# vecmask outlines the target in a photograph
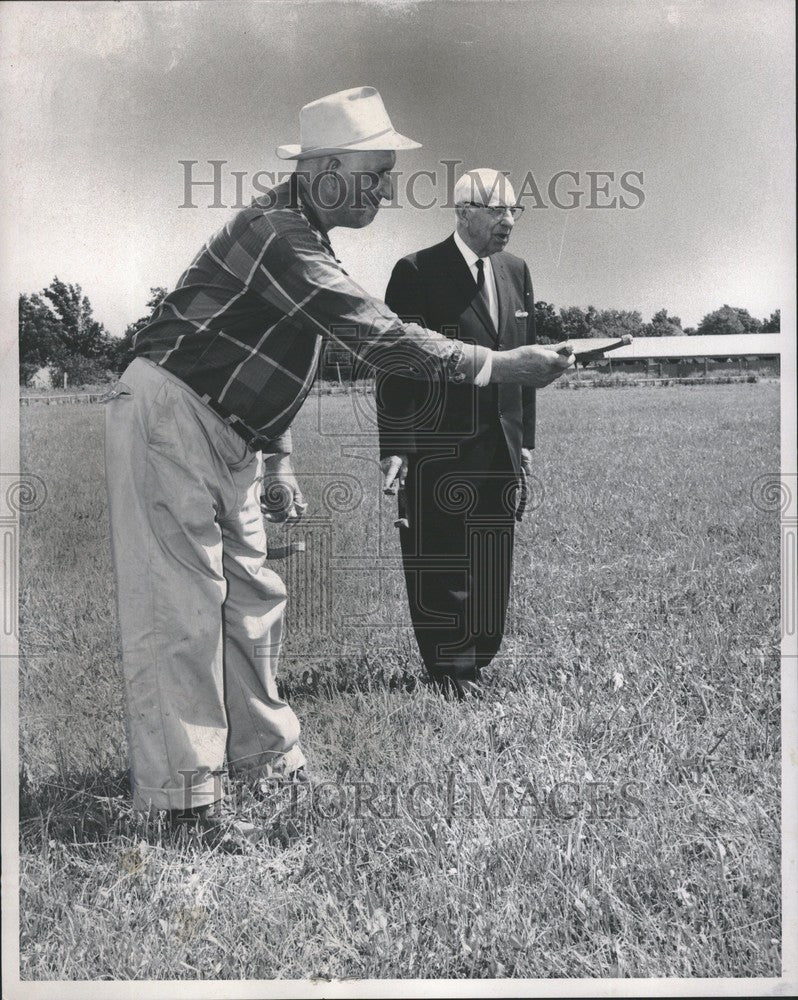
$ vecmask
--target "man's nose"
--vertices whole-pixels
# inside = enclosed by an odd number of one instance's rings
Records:
[[[382,177],[381,182],[378,188],[378,193],[382,199],[388,201],[392,199],[394,190],[393,174],[387,174]]]
[[[510,207],[506,207],[504,212],[500,219],[501,226],[512,228],[514,226],[515,220],[512,213]]]

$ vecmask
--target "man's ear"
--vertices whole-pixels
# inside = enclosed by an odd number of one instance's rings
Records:
[[[336,157],[331,157],[328,162],[326,166],[326,170],[330,172],[335,172],[339,170],[341,165],[341,161]]]

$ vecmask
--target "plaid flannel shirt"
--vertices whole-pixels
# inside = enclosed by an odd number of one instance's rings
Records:
[[[296,174],[291,179],[252,202],[207,242],[134,340],[135,355],[145,357],[181,379],[247,441],[253,450],[290,451],[290,425],[313,384],[323,341],[331,338],[353,353],[355,360],[379,371],[396,371],[398,367],[425,379],[433,372],[456,383],[472,382],[488,356],[485,348],[461,343],[400,319],[381,302],[368,295],[344,272],[311,206],[303,199]]]

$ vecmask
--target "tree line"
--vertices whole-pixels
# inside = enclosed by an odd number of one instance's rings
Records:
[[[572,338],[617,338],[628,333],[635,337],[655,337],[705,335],[751,334],[769,332],[780,332],[780,309],[775,310],[767,320],[760,320],[752,316],[747,309],[726,305],[705,315],[696,327],[682,327],[681,319],[663,308],[655,313],[650,322],[644,323],[640,311],[607,309],[599,310],[592,306],[583,309],[577,306],[563,307],[557,312],[554,306],[544,301],[537,301],[535,307],[537,336],[541,343],[553,343]]]
[[[19,368],[20,384],[27,385],[32,376],[42,369],[47,369],[54,384],[62,384],[65,376],[69,385],[102,383],[122,372],[133,358],[132,340],[135,334],[147,324],[153,311],[167,294],[167,288],[152,287],[147,305],[147,314],[128,326],[122,337],[112,336],[94,316],[90,301],[79,284],[69,284],[55,277],[47,288],[38,293],[19,295]]]
[[[39,292],[19,297],[19,365],[20,383],[26,385],[34,374],[43,368],[47,369],[54,384],[62,384],[65,376],[70,385],[102,383],[123,371],[133,357],[132,340],[137,331],[143,328],[167,293],[164,287],[151,287],[146,314],[128,326],[122,337],[113,337],[94,316],[90,301],[79,285],[66,283],[55,277],[48,287]],[[647,324],[639,311],[571,307],[556,308],[543,300],[535,303],[537,335],[540,343],[555,343],[569,338],[619,337],[627,333],[635,337],[740,334],[780,331],[780,309],[765,320],[756,319],[745,309],[726,305],[705,315],[697,327],[682,327],[680,318],[661,308]]]

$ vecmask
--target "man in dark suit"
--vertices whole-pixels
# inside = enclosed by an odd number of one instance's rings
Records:
[[[495,656],[502,641],[510,584],[514,523],[520,518],[531,477],[531,454],[535,441],[535,390],[514,385],[490,385],[485,369],[474,385],[443,384],[431,374],[427,381],[406,377],[415,362],[395,357],[391,374],[378,377],[377,392],[383,486],[404,488],[408,526],[400,528],[403,563],[412,620],[420,652],[432,680],[450,697],[480,696],[480,672]],[[403,258],[395,265],[385,297],[387,305],[402,317],[462,341],[500,352],[535,342],[534,298],[530,273],[524,261],[504,251],[515,221],[521,214],[510,181],[494,170],[476,170],[462,176],[455,187],[456,231],[443,242]]]

